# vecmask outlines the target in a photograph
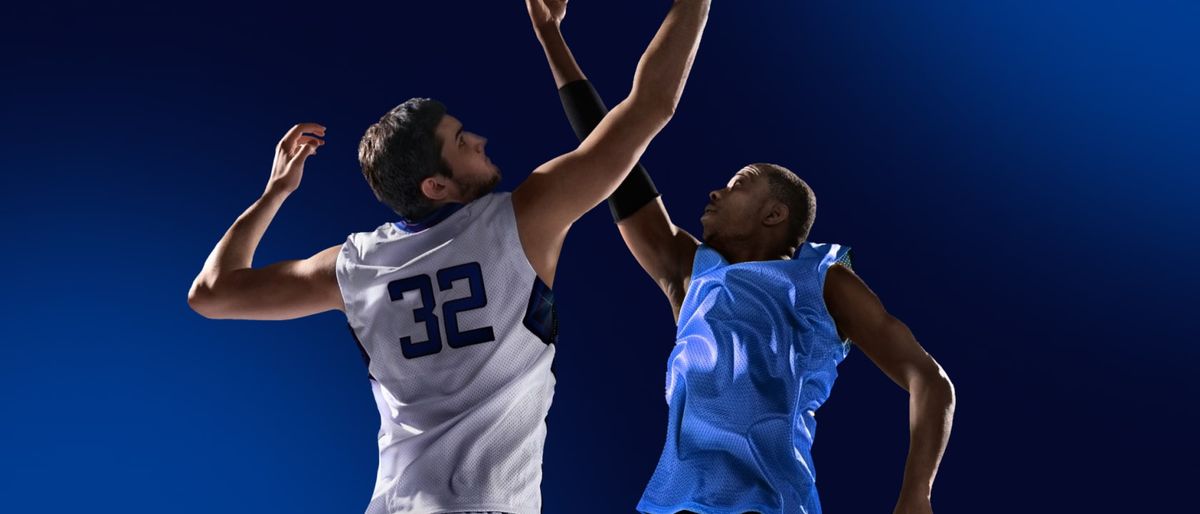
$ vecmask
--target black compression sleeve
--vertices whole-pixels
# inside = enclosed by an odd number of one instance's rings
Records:
[[[586,80],[578,80],[565,85],[558,90],[564,110],[573,129],[580,140],[585,139],[607,114],[607,109],[599,95],[590,82]],[[614,220],[618,222],[634,213],[642,207],[660,196],[644,167],[639,162],[608,199],[609,208]]]

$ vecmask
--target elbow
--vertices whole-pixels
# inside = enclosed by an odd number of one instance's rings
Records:
[[[936,395],[946,407],[949,412],[953,412],[956,400],[956,392],[953,382],[943,368],[938,364],[935,371],[927,378],[928,388],[935,392]]]
[[[214,293],[212,287],[198,280],[189,290],[187,299],[189,307],[195,312],[208,319],[222,319],[225,317],[220,309],[218,299]]]
[[[935,362],[930,362],[929,366],[925,367],[913,375],[908,384],[910,393],[920,398],[923,403],[932,404],[940,404],[947,410],[953,412],[956,396],[954,384],[943,368]]]
[[[670,95],[653,93],[649,94],[642,93],[633,95],[630,99],[631,105],[634,111],[655,121],[660,126],[665,126],[675,115],[678,103],[677,98]]]

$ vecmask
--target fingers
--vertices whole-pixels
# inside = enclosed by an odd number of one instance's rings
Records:
[[[309,144],[314,145],[319,148],[321,146],[325,143],[324,140],[316,137],[306,135],[302,135],[296,139],[296,145],[300,145]]]
[[[297,163],[303,163],[308,157],[316,154],[319,144],[309,143],[299,145],[296,152],[289,160],[289,166],[293,166]]]
[[[301,123],[292,127],[283,137],[280,142],[280,145],[286,148],[291,146],[302,134],[309,133],[324,137],[326,128],[320,124],[314,123]]]

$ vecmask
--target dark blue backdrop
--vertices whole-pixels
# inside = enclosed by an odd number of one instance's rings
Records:
[[[354,150],[364,128],[388,108],[411,96],[435,96],[489,143],[509,190],[532,168],[575,144],[521,2],[401,2],[223,7],[208,4],[125,6],[59,5],[6,13],[1,19],[0,167],[4,326],[0,353],[0,512],[357,512],[365,506],[374,483],[377,418],[357,351],[338,313],[278,323],[207,321],[186,308],[185,291],[214,243],[265,184],[275,142],[293,122],[314,120],[329,126],[328,141],[258,248],[257,264],[308,255],[393,217],[373,197],[358,171]],[[765,2],[718,0],[679,114],[644,157],[678,223],[695,231],[706,194],[747,162],[772,161],[788,165],[813,184],[821,204],[812,239],[853,245],[859,272],[950,372],[960,398],[954,432],[933,497],[938,512],[1178,510],[1195,477],[1196,333],[1197,179],[1200,124],[1200,6],[1184,2]],[[630,512],[659,455],[665,423],[662,381],[674,331],[667,304],[628,255],[603,208],[578,222],[564,249],[556,285],[562,328],[543,486],[547,514]],[[829,512],[890,512],[899,484],[907,442],[907,397],[855,351],[824,409],[816,451],[822,497]],[[612,104],[627,92],[636,60],[666,11],[667,1],[574,0],[564,29],[582,65]]]

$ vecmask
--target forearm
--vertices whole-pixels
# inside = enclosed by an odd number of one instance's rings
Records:
[[[665,113],[673,114],[683,90],[695,56],[707,20],[710,4],[710,0],[676,0],[662,25],[639,62],[630,97],[647,109],[662,109]]]
[[[251,267],[254,254],[267,228],[288,196],[287,192],[268,190],[238,217],[214,248],[208,257],[201,272],[197,277],[193,288],[200,286],[212,287],[219,276],[230,271]]]
[[[586,79],[565,41],[558,24],[550,22],[534,23],[535,33],[542,45],[558,89],[565,85],[575,81]]]
[[[586,138],[604,118],[607,113],[607,109],[599,95],[587,80],[577,80],[559,88],[559,95],[566,115],[576,135],[582,140]],[[638,162],[619,186],[608,198],[608,204],[614,221],[620,221],[632,215],[645,205],[658,197],[658,192],[646,169]]]
[[[929,498],[934,480],[951,431],[955,406],[955,395],[953,385],[941,368],[937,367],[936,372],[930,372],[915,381],[910,388],[910,445],[900,497]]]

